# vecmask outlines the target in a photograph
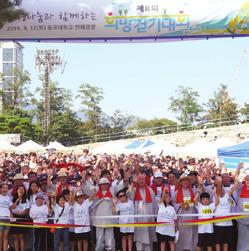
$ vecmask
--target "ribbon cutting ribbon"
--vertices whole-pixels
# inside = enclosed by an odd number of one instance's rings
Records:
[[[179,220],[179,224],[182,225],[188,226],[195,225],[199,225],[210,224],[228,221],[231,220],[236,220],[240,219],[249,218],[249,214],[232,214],[234,215],[224,216],[218,216],[214,218],[195,219],[187,220]],[[57,224],[45,223],[23,222],[15,222],[17,223],[9,222],[11,223],[0,222],[0,225],[3,226],[17,227],[32,228],[69,228],[86,227],[90,227],[90,225],[65,224]],[[135,222],[137,223],[117,224],[104,224],[96,225],[96,227],[108,228],[115,227],[146,227],[167,226],[171,225],[174,223],[164,222]],[[180,215],[184,217],[186,215]]]

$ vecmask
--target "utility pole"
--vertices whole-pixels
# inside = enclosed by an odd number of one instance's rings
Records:
[[[42,50],[38,50],[37,48],[36,59],[36,66],[41,74],[44,74],[43,90],[44,100],[44,109],[43,124],[42,122],[44,133],[44,143],[49,143],[47,142],[48,138],[48,131],[51,119],[50,116],[50,74],[52,74],[57,68],[62,66],[63,62],[62,58],[58,55],[59,50],[58,49],[54,50],[48,49]]]

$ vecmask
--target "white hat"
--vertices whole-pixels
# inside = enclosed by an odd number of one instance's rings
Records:
[[[81,191],[77,191],[75,195],[75,197],[80,197],[86,195]]]
[[[14,176],[14,180],[24,180],[24,178],[22,174],[20,173],[19,173]]]
[[[158,171],[156,173],[155,171],[154,178],[163,178],[162,172]]]
[[[67,177],[68,176],[66,172],[62,171],[58,172],[58,178],[61,177]]]
[[[106,184],[110,184],[109,180],[106,178],[104,177],[100,179],[99,184],[99,185]]]

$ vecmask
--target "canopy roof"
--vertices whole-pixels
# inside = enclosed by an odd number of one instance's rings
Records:
[[[239,144],[227,147],[219,148],[218,151],[218,156],[231,157],[240,157],[249,158],[249,141],[246,141]]]
[[[17,147],[17,150],[24,152],[40,151],[44,151],[46,149],[41,145],[40,145],[35,142],[31,140],[29,140],[22,144]]]

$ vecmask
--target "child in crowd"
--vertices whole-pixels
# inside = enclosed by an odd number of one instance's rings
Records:
[[[157,218],[157,222],[166,222],[170,224],[166,226],[158,226],[157,225],[156,230],[158,241],[160,245],[160,251],[166,251],[166,245],[168,241],[170,247],[170,251],[176,251],[175,242],[176,231],[178,230],[177,221],[177,217],[176,212],[172,204],[170,195],[169,194],[167,189],[164,189],[161,198],[159,202],[159,209]]]
[[[50,214],[48,205],[44,205],[44,197],[42,193],[37,193],[36,196],[35,200],[35,204],[32,205],[29,213],[30,217],[31,218],[32,218],[34,223],[46,223],[48,219],[48,215]],[[42,251],[46,250],[46,229],[44,228],[36,228],[34,229],[35,241],[35,250],[38,251]]]
[[[88,244],[91,237],[90,232],[91,230],[90,225],[90,221],[89,210],[92,204],[92,201],[96,194],[95,192],[90,198],[86,199],[87,195],[86,195],[81,191],[77,191],[75,195],[75,201],[73,204],[74,221],[76,225],[84,225],[86,226],[79,227],[75,227],[75,239],[77,242],[77,250],[80,251],[85,250],[83,251],[88,251]],[[83,245],[83,250],[82,248]]]
[[[11,204],[11,199],[9,195],[8,194],[8,184],[4,183],[1,188],[0,191],[0,221],[4,223],[9,222],[10,212],[9,208]],[[0,226],[0,250],[7,251],[8,247],[8,243],[9,227],[7,226]]]
[[[199,189],[200,190],[196,193],[195,200],[195,206],[198,211],[199,215],[200,214],[198,218],[200,219],[204,219],[213,218],[213,214],[216,207],[219,203],[219,198],[217,195],[216,190],[215,188],[214,194],[215,198],[215,202],[211,204],[210,195],[210,194],[206,192],[202,192],[200,195],[201,190]],[[213,225],[214,224],[210,223],[208,224],[204,224],[198,225],[198,240],[197,247],[196,251],[206,250],[208,251],[212,251],[212,248],[214,244],[214,230]],[[200,201],[197,200],[200,199]]]
[[[127,198],[126,190],[122,189],[123,190],[118,191],[116,195],[117,196],[118,200],[117,204],[113,203],[113,214],[119,213],[120,217],[119,220],[119,224],[135,223],[134,222],[134,218],[133,216],[135,211],[134,208],[134,202]],[[120,227],[120,231],[122,238],[122,250],[125,251],[127,250],[127,244],[128,246],[128,251],[132,251],[133,240],[134,232],[134,227]],[[122,217],[122,215],[131,215],[131,217],[126,217]]]
[[[65,201],[63,195],[58,195],[60,196],[57,196],[55,201],[55,197],[51,197],[52,208],[54,212],[54,219],[55,217],[54,223],[57,224],[68,224],[70,205],[69,203]],[[69,251],[70,249],[69,236],[69,232],[68,228],[57,228],[54,234],[54,251],[59,251],[60,240],[61,241],[62,239],[63,245],[63,250],[65,251]]]

